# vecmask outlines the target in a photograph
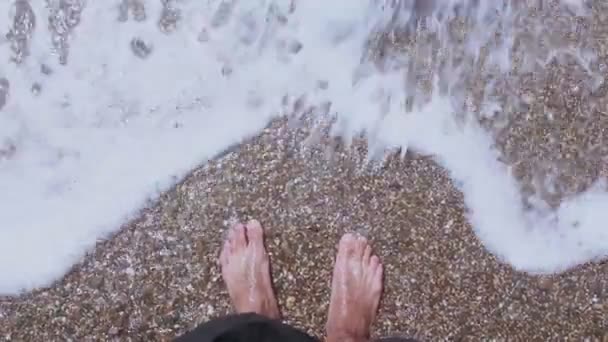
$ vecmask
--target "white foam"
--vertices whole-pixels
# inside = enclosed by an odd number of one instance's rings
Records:
[[[608,252],[608,233],[604,223],[608,216],[608,195],[599,184],[591,190],[581,195],[565,200],[555,213],[543,214],[536,211],[529,212],[524,210],[516,182],[506,166],[498,162],[496,152],[489,148],[493,142],[483,130],[473,123],[458,124],[452,115],[449,101],[437,99],[423,110],[409,116],[391,114],[383,120],[380,137],[385,144],[393,146],[409,146],[415,150],[434,155],[437,161],[446,168],[464,194],[466,204],[469,209],[468,217],[477,235],[487,249],[517,269],[531,273],[556,273],[583,263],[605,257]]]
[[[211,28],[212,16],[220,1],[179,1],[184,17],[175,34],[160,34],[155,23],[161,7],[147,8],[149,21],[117,23],[117,1],[89,1],[71,38],[68,66],[58,66],[44,24],[48,11],[42,7],[34,8],[39,22],[30,56],[23,65],[0,64],[0,71],[12,84],[8,103],[0,113],[0,144],[11,140],[17,148],[13,157],[0,161],[0,293],[11,294],[47,285],[60,277],[99,240],[114,232],[143,206],[194,168],[228,147],[258,132],[279,113],[282,96],[306,94],[310,103],[332,102],[332,110],[340,114],[339,133],[348,135],[363,129],[372,131],[378,146],[407,146],[435,155],[462,187],[475,231],[488,249],[518,269],[533,272],[555,272],[607,254],[608,241],[599,224],[608,211],[606,195],[599,191],[582,195],[565,203],[556,214],[557,224],[546,218],[535,218],[523,212],[514,179],[496,159],[489,137],[475,125],[459,126],[453,121],[453,109],[448,99],[438,98],[408,116],[403,114],[403,76],[400,71],[381,74],[360,63],[369,32],[388,23],[391,12],[363,1],[329,2],[318,0],[299,1],[285,26],[267,15],[273,11],[288,13],[292,1],[236,1],[233,14],[225,25]],[[128,46],[135,35],[153,44],[153,53],[144,60],[135,57]],[[38,72],[42,62],[52,66],[55,72],[48,78]],[[35,98],[29,90],[34,81],[42,83],[42,93]],[[302,50],[294,56],[287,47],[296,40],[302,44]],[[10,49],[0,44],[0,60],[8,61]],[[208,29],[208,41],[200,43],[200,30]],[[330,82],[327,91],[318,89],[320,79]],[[222,68],[232,68],[230,75],[222,76]],[[579,221],[578,229],[569,229],[570,222]],[[9,25],[0,20],[0,31]],[[355,82],[355,75],[368,75]]]
[[[215,28],[209,25],[218,2],[183,1],[179,3],[184,15],[177,32],[168,35],[159,33],[156,22],[162,8],[147,7],[149,21],[117,23],[117,1],[87,2],[80,22],[70,39],[68,66],[59,66],[50,46],[50,37],[44,24],[49,14],[43,6],[35,7],[38,25],[32,44],[32,55],[20,66],[2,63],[0,73],[10,80],[10,97],[0,116],[0,142],[16,145],[16,155],[0,161],[0,293],[8,294],[47,285],[61,276],[99,240],[114,232],[152,198],[182,178],[187,172],[228,147],[258,132],[279,112],[283,94],[300,94],[316,89],[321,75],[331,77],[333,83],[350,82],[351,71],[357,64],[366,34],[367,4],[359,2],[348,5],[328,5],[316,0],[302,3],[284,27],[268,16],[271,11],[287,12],[291,1],[239,1],[227,25]],[[144,60],[135,57],[129,48],[131,39],[136,36],[153,45],[153,53]],[[281,42],[299,38],[305,48],[297,55],[290,54]],[[40,74],[40,62],[49,65],[55,70],[49,78]],[[0,50],[0,60],[8,61],[11,53],[5,41]],[[29,92],[33,82],[41,82],[42,92],[37,98]],[[202,43],[198,40],[202,28],[208,29],[209,41]],[[229,76],[222,75],[222,67],[234,69]],[[6,30],[11,22],[1,21],[0,28]]]

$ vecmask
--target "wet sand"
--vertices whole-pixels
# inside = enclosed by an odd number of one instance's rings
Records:
[[[168,340],[211,318],[230,313],[230,307],[216,261],[224,234],[231,221],[258,218],[267,229],[267,246],[271,255],[273,276],[286,321],[321,337],[328,307],[332,262],[340,235],[351,230],[368,236],[385,266],[386,287],[374,336],[403,335],[428,340],[561,340],[608,339],[608,262],[583,265],[561,275],[540,277],[516,272],[483,249],[467,220],[462,196],[445,171],[428,157],[409,153],[403,158],[392,156],[383,164],[365,168],[365,146],[361,142],[350,148],[328,144],[303,147],[308,133],[305,127],[291,128],[285,120],[277,120],[258,136],[192,172],[189,176],[111,238],[98,244],[67,276],[49,288],[13,298],[0,298],[0,341],[145,341]],[[550,204],[556,205],[562,197],[577,193],[602,176],[608,176],[606,132],[608,128],[606,83],[593,92],[577,86],[585,76],[580,70],[550,70],[544,78],[522,78],[517,95],[531,99],[532,105],[510,114],[510,125],[495,130],[497,146],[520,180],[525,194],[539,194]],[[589,26],[597,33],[592,43],[606,66],[608,51],[605,36],[608,20],[600,8]],[[534,185],[558,174],[558,191],[550,193]]]
[[[264,133],[220,158],[198,169],[114,237],[99,244],[95,250],[65,278],[50,288],[19,297],[0,299],[0,330],[5,340],[16,341],[87,340],[167,340],[213,317],[230,313],[230,307],[216,261],[224,233],[231,220],[257,218],[268,228],[267,244],[272,260],[272,270],[280,304],[287,321],[321,337],[328,307],[332,262],[339,236],[348,230],[367,235],[385,264],[386,289],[374,335],[407,335],[427,340],[508,338],[517,340],[582,339],[587,337],[608,338],[608,263],[585,265],[559,276],[539,277],[515,272],[486,251],[475,236],[466,219],[461,193],[455,189],[445,171],[428,158],[408,153],[403,159],[394,156],[375,168],[361,168],[366,149],[363,144],[331,153],[325,148],[303,146],[307,130],[289,128],[286,121],[278,120],[266,129]]]

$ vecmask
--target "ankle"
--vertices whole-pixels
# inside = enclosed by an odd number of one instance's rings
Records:
[[[346,332],[344,331],[340,331],[332,332],[328,331],[327,333],[327,337],[326,342],[365,342],[369,341],[369,337],[364,336]]]
[[[328,336],[326,340],[326,342],[367,342],[370,340],[366,338],[356,338],[345,336],[344,337]]]
[[[249,303],[246,305],[235,306],[235,310],[238,314],[243,313],[252,313],[272,319],[280,319],[280,314],[276,305],[268,301],[263,301],[260,303]]]

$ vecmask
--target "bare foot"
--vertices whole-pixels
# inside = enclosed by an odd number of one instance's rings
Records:
[[[372,255],[372,251],[365,238],[356,236],[352,234],[345,234],[340,241],[333,274],[332,289],[329,312],[326,326],[328,342],[341,341],[365,341],[369,339],[371,326],[375,318],[378,307],[383,285],[383,268],[377,256]]]
[[[280,315],[271,282],[269,258],[264,246],[263,229],[258,221],[253,220],[246,225],[238,224],[231,228],[220,255],[220,262],[222,270],[222,275],[225,282],[234,307],[237,313],[256,313],[274,319],[278,319]]]

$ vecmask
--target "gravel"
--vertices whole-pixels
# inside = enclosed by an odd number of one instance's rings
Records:
[[[292,128],[286,120],[277,120],[259,136],[199,168],[113,237],[101,243],[63,279],[47,289],[0,301],[0,329],[6,341],[77,340],[137,341],[167,340],[211,318],[231,312],[228,297],[222,284],[216,260],[226,228],[236,220],[259,219],[267,229],[267,245],[272,259],[272,270],[280,304],[287,321],[321,337],[328,306],[332,262],[339,237],[345,232],[354,231],[367,236],[385,265],[386,287],[374,335],[412,335],[425,340],[510,338],[516,340],[608,338],[608,263],[588,264],[561,275],[540,277],[517,273],[484,250],[467,222],[461,193],[455,189],[446,172],[429,158],[408,153],[404,158],[389,155],[382,164],[364,164],[365,146],[360,140],[351,146],[332,144],[333,150],[305,144],[306,126]]]
[[[0,297],[0,341],[145,341],[168,340],[205,321],[231,311],[216,260],[226,228],[235,220],[259,219],[267,229],[267,241],[278,298],[287,322],[322,337],[328,303],[332,263],[338,239],[345,232],[354,231],[368,236],[385,266],[385,291],[374,335],[404,335],[427,340],[561,340],[608,339],[608,262],[590,263],[560,275],[533,276],[516,272],[483,249],[467,220],[463,198],[449,178],[447,172],[429,158],[408,152],[404,157],[388,154],[382,163],[365,164],[366,146],[361,140],[348,147],[336,140],[326,140],[315,146],[307,145],[308,125],[295,126],[283,119],[273,122],[263,133],[194,170],[186,179],[152,203],[112,237],[100,242],[69,274],[50,287],[15,297]],[[511,165],[520,182],[525,200],[535,195],[555,207],[564,198],[583,191],[595,181],[608,175],[608,150],[605,138],[608,126],[606,81],[593,87],[588,73],[568,62],[550,66],[543,75],[520,74],[508,93],[526,104],[510,111],[508,125],[488,120],[481,122],[494,134],[504,162]],[[605,36],[608,20],[604,3],[594,1],[594,16],[575,25],[556,17],[555,22],[574,29],[580,35],[553,30],[558,43],[566,36],[578,45],[589,45],[600,57],[592,67],[596,74],[606,71],[608,51]],[[54,33],[53,42],[64,65],[68,60],[68,35],[79,22],[81,1],[60,1],[67,10],[52,12],[48,23]],[[26,1],[17,1],[25,19],[14,24],[9,37],[18,63],[28,55],[28,38],[35,24]],[[181,15],[173,1],[164,1],[164,15],[158,24],[161,31],[171,33]],[[146,14],[140,0],[124,0],[119,19],[145,20]],[[11,154],[10,142],[0,146],[0,159]],[[464,85],[475,96],[477,89],[473,81]],[[555,183],[553,190],[542,186],[549,180]],[[214,25],[223,25],[224,17],[215,18]],[[593,39],[583,40],[581,34],[589,34]]]

